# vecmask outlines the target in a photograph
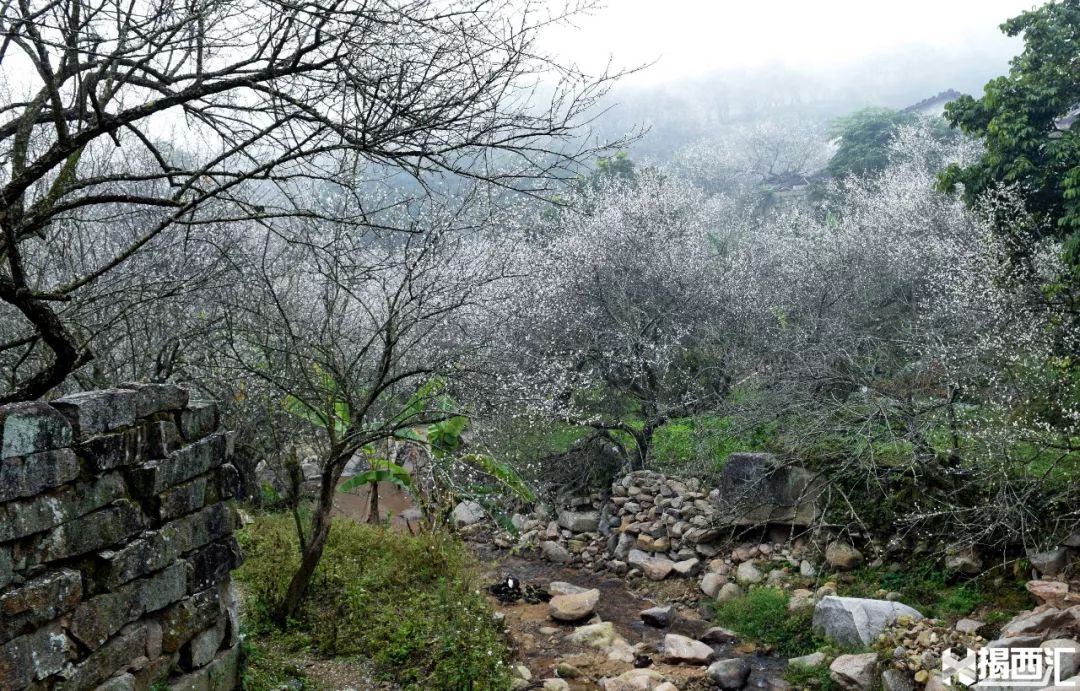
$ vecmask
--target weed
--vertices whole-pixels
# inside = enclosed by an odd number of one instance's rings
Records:
[[[247,589],[251,630],[274,636],[283,646],[310,647],[325,655],[361,655],[374,661],[377,673],[407,689],[474,689],[502,688],[508,685],[508,646],[488,604],[477,588],[474,563],[459,542],[444,534],[407,536],[381,526],[363,525],[343,520],[334,522],[322,561],[300,611],[284,632],[275,628],[268,615],[283,595],[300,556],[290,516],[279,514],[260,516],[239,534],[248,558],[237,576]]]
[[[828,666],[824,664],[816,667],[789,666],[783,677],[796,689],[814,689],[818,691],[834,691],[839,688],[831,678]]]
[[[789,612],[787,608],[789,597],[784,591],[773,588],[753,588],[744,595],[716,604],[716,622],[756,642],[771,646],[781,655],[791,657],[808,654],[822,647],[823,642],[812,633],[812,609],[795,613]]]

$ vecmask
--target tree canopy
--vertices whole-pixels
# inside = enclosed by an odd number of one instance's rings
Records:
[[[941,176],[941,185],[948,190],[962,186],[963,197],[971,204],[998,185],[1016,186],[1041,235],[1046,234],[1066,240],[1066,252],[1073,267],[1080,265],[1080,130],[1076,124],[1080,100],[1080,0],[1062,0],[1024,13],[1000,25],[1008,36],[1023,35],[1025,48],[1011,63],[1010,73],[986,83],[981,99],[966,95],[946,105],[946,117],[951,125],[985,143],[985,154],[968,166],[951,165]]]

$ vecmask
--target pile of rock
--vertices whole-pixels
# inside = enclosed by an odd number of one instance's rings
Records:
[[[719,540],[721,536],[716,501],[718,490],[706,493],[698,479],[678,480],[653,471],[639,471],[627,475],[613,485],[611,502],[613,506],[617,533],[609,539],[611,558],[606,566],[616,573],[635,567],[651,579],[660,580],[672,573],[684,576],[696,575],[700,570],[701,560],[714,557],[720,552]]]
[[[559,509],[553,511],[545,505],[538,505],[535,511],[529,515],[515,514],[511,519],[518,532],[517,547],[528,549],[539,549],[545,558],[555,563],[572,564],[597,571],[605,568],[607,539],[612,533],[611,506],[600,493],[595,492],[587,496],[566,497]]]
[[[1032,581],[1026,586],[1040,604],[1036,609],[1019,614],[1003,627],[998,638],[990,641],[979,634],[986,629],[985,623],[965,618],[950,626],[939,620],[925,619],[915,610],[893,601],[824,596],[815,607],[813,624],[816,633],[833,642],[846,647],[873,647],[875,652],[837,656],[829,665],[829,674],[838,687],[850,691],[869,691],[878,679],[884,691],[913,691],[918,688],[942,691],[950,687],[942,672],[942,658],[947,654],[962,657],[968,652],[985,648],[1038,648],[1063,650],[1055,658],[1060,668],[1053,671],[1067,684],[1080,684],[1080,594],[1070,592],[1066,583],[1054,581]],[[789,665],[813,667],[825,665],[829,657],[821,652],[788,661]]]
[[[565,499],[555,510],[540,506],[532,515],[515,515],[512,520],[519,533],[517,548],[536,549],[551,561],[659,580],[672,576],[692,577],[706,571],[705,564],[721,558],[734,531],[744,526],[767,526],[770,540],[767,544],[746,546],[744,558],[725,561],[730,566],[762,557],[799,568],[788,548],[798,548],[806,542],[800,536],[817,515],[815,478],[801,468],[784,466],[767,454],[742,453],[729,456],[719,488],[707,489],[698,478],[678,479],[650,470],[631,472],[615,481],[609,492]],[[709,571],[720,575],[725,571],[714,565]],[[717,590],[724,584],[712,578]],[[862,560],[856,551],[854,559]]]
[[[229,462],[231,447],[229,436],[218,431],[217,409],[209,403],[189,403],[187,393],[173,385],[130,385],[122,388],[76,394],[49,403],[33,402],[0,406],[0,689],[105,689],[119,691],[164,684],[169,688],[213,691],[236,687],[240,654],[237,610],[228,572],[241,561],[234,535],[235,515],[229,501],[237,489],[238,473]]]

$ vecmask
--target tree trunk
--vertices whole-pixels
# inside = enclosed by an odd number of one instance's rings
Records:
[[[375,524],[379,522],[379,484],[377,481],[370,484],[369,510],[368,523]]]
[[[303,552],[300,565],[290,582],[285,596],[276,614],[277,623],[282,626],[295,614],[313,579],[315,571],[321,559],[330,532],[330,514],[333,504],[334,493],[348,456],[334,452],[323,467],[319,499],[315,507],[311,532]]]

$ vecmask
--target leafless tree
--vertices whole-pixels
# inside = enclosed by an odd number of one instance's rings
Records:
[[[287,224],[250,234],[244,275],[249,277],[229,293],[222,362],[238,375],[264,385],[288,410],[312,423],[309,443],[317,452],[322,474],[310,532],[303,541],[303,559],[281,606],[282,619],[295,612],[319,562],[330,530],[330,511],[344,468],[360,452],[375,453],[374,445],[412,428],[438,421],[458,412],[441,405],[445,382],[467,368],[475,342],[468,337],[470,320],[475,319],[489,284],[506,278],[505,252],[486,226],[469,232],[471,206],[466,203],[450,210],[440,207],[410,211],[412,221],[397,220],[390,231],[355,224],[293,219]]]
[[[570,139],[608,82],[608,76],[592,79],[551,62],[535,50],[534,39],[540,29],[573,13],[581,6],[456,0],[341,0],[305,6],[271,0],[201,0],[180,4],[147,0],[20,0],[0,4],[0,300],[9,307],[2,351],[16,371],[0,402],[40,397],[94,358],[89,337],[65,307],[167,234],[162,249],[210,224],[295,217],[317,218],[319,213],[296,203],[298,186],[366,175],[369,182],[408,175],[421,194],[436,176],[455,176],[537,194],[589,153]],[[93,262],[50,262],[47,246],[75,248],[77,241],[93,246]],[[116,224],[139,229],[134,236],[107,232]],[[363,185],[352,185],[337,192],[360,195]],[[534,98],[541,90],[550,97],[540,103]]]

